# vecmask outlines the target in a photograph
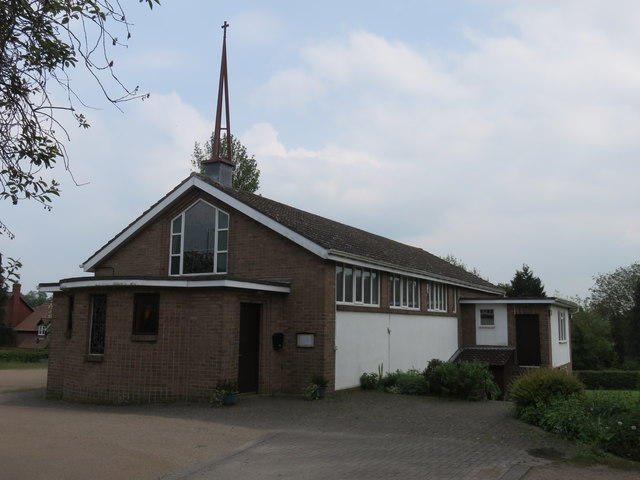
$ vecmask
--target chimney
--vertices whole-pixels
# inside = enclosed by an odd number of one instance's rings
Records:
[[[224,31],[219,86],[213,144],[211,158],[202,162],[203,173],[215,181],[229,187],[232,187],[232,176],[235,165],[233,161],[232,142],[230,129],[228,84],[227,73],[226,46],[226,30],[229,25],[226,20],[222,26]],[[222,116],[224,112],[225,118],[225,123],[223,127],[222,123]],[[223,130],[225,134],[223,138],[222,134]],[[223,112],[223,102],[225,107]]]
[[[14,327],[19,324],[22,319],[20,317],[21,287],[21,283],[14,283],[13,285],[11,298],[9,299],[7,311],[7,315],[6,322],[9,326]]]

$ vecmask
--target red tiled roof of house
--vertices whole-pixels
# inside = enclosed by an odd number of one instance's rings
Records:
[[[51,316],[51,304],[47,303],[42,305],[38,307],[28,316],[20,323],[14,327],[14,331],[33,332],[37,332],[38,328],[38,324],[42,321],[45,325],[49,323]]]

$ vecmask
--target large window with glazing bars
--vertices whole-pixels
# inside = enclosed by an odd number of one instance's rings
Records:
[[[336,303],[344,303],[370,305],[379,305],[379,272],[375,270],[347,264],[336,264]]]
[[[170,275],[192,274],[227,273],[229,229],[229,215],[204,201],[200,200],[171,221],[171,240]]]
[[[448,310],[447,292],[447,287],[445,284],[433,282],[430,282],[428,292],[429,296],[428,301],[428,311],[445,312]]]
[[[394,275],[390,280],[390,306],[395,308],[420,309],[420,284],[419,280],[414,278]]]

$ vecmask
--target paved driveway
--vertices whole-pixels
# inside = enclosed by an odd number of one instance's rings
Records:
[[[255,479],[358,479],[362,478],[443,479],[518,479],[532,466],[544,464],[568,452],[571,446],[512,418],[507,404],[500,402],[474,403],[358,391],[341,393],[325,400],[312,402],[293,397],[243,397],[235,407],[212,408],[202,405],[169,405],[113,407],[71,404],[43,399],[43,390],[0,393],[0,472],[10,479],[144,479],[186,480],[246,478]]]

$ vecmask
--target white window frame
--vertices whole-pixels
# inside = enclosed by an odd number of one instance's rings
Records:
[[[561,310],[557,310],[558,328],[558,335],[559,343],[567,343],[567,331],[566,312]]]
[[[428,311],[433,312],[448,312],[448,292],[447,285],[442,283],[434,282],[429,282],[428,289]]]
[[[216,207],[210,203],[202,199],[198,199],[170,221],[169,272],[169,276],[186,276],[211,275],[218,274],[222,275],[228,273],[229,251],[228,251],[230,239],[229,231],[230,229],[230,217],[228,213]],[[213,270],[209,272],[184,273],[185,222],[185,215],[187,211],[196,206],[200,201],[213,209],[215,217],[215,224],[213,256]],[[227,249],[220,249],[218,244],[220,232],[227,231]],[[218,257],[221,253],[226,255],[225,269],[222,271],[218,271]],[[173,273],[172,268],[172,260],[179,257],[179,264],[178,273]],[[227,215],[227,224],[226,228],[220,228],[220,221],[221,215]],[[177,238],[180,243],[180,249],[179,253],[173,253],[173,245]],[[180,232],[173,232],[174,222],[180,218]]]
[[[46,325],[42,324],[39,324],[37,328],[37,335],[40,336],[45,336],[46,332]]]
[[[480,328],[495,328],[495,309],[483,308],[479,310],[479,315],[478,324]],[[484,312],[487,316],[484,318],[489,319],[488,315],[490,314],[491,323],[483,323],[483,314]]]
[[[371,307],[378,307],[380,296],[380,273],[376,270],[349,264],[336,263],[336,303],[343,305],[355,305]],[[345,270],[351,269],[351,300],[346,300],[346,292],[347,290]],[[367,276],[369,280],[369,293],[367,294],[365,287]],[[337,274],[341,270],[341,275]]]
[[[390,308],[410,310],[420,310],[420,280],[416,278],[396,275],[392,275],[390,278],[390,295],[389,300]],[[396,283],[400,285],[397,293],[396,291]]]

